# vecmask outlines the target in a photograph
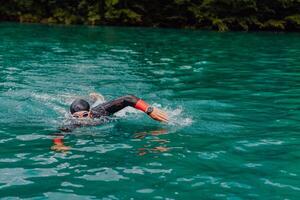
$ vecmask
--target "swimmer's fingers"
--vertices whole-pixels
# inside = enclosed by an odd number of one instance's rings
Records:
[[[164,122],[168,122],[168,116],[165,114],[163,114],[159,116],[161,121]]]
[[[152,112],[149,114],[151,118],[152,118],[158,121],[164,122],[168,122],[168,115],[163,111],[157,108],[154,108]]]
[[[167,122],[168,120],[168,118],[166,114],[167,113],[161,112],[160,111],[157,115],[160,120],[160,121]]]
[[[157,110],[159,111],[158,114],[158,115],[161,120],[161,121],[166,122],[168,122],[168,117],[167,113],[161,110]]]

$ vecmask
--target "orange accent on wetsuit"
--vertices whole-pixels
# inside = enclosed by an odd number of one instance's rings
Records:
[[[138,100],[135,106],[135,108],[144,112],[146,112],[148,107],[150,106],[146,103],[146,102],[141,99],[139,100]]]

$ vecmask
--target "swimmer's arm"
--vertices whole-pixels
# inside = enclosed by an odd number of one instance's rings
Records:
[[[166,113],[158,108],[153,107],[152,106],[153,110],[150,110],[152,112],[149,112],[149,108],[152,107],[147,103],[141,99],[133,95],[127,95],[122,97],[121,97],[101,105],[108,113],[113,114],[124,108],[128,106],[130,106],[136,109],[143,111],[143,112],[148,114],[149,116],[155,120],[163,122],[167,122],[168,121],[168,117]]]

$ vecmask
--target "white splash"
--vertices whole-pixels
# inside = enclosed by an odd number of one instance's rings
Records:
[[[164,107],[164,108],[159,104],[154,104],[152,105],[163,110],[168,114],[169,118],[169,120],[168,125],[177,126],[183,127],[191,125],[193,122],[192,118],[186,117],[184,116],[183,111],[184,111],[182,107],[180,107],[173,109],[168,107]]]

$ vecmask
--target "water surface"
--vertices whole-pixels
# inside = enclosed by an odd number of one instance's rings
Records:
[[[26,25],[2,23],[0,27],[0,161],[0,198],[13,199],[165,199],[300,199],[300,135],[300,33],[220,33],[205,31],[140,28]],[[81,128],[65,136],[65,144],[72,148],[67,154],[51,151],[53,134],[68,116],[68,107],[73,98],[87,95],[93,91],[101,92],[108,100],[126,94],[134,94],[167,111],[172,120],[166,125],[155,122],[140,112],[128,109],[119,113],[114,121],[101,126]]]

